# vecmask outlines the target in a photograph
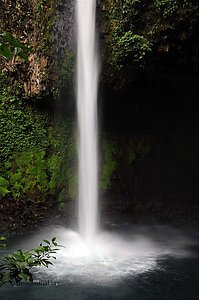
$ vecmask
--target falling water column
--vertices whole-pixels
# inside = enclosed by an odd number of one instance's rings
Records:
[[[96,49],[95,17],[96,15],[96,0],[77,0],[77,44],[78,48],[77,63],[77,103],[78,125],[78,144],[79,166],[79,191],[78,195],[79,199],[79,227],[80,233],[88,244],[92,244],[97,232],[97,226],[98,186],[98,177],[97,132],[97,93],[98,71]]]

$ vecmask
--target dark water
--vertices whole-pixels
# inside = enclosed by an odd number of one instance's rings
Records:
[[[95,299],[104,300],[108,299],[113,300],[117,299],[124,300],[158,300],[162,299],[173,300],[195,300],[199,299],[199,289],[198,285],[199,279],[199,261],[198,257],[192,258],[169,258],[160,259],[158,269],[151,272],[147,272],[136,276],[128,276],[124,279],[116,283],[102,284],[83,284],[80,282],[70,282],[70,278],[65,281],[51,281],[47,282],[48,278],[39,283],[45,285],[28,285],[14,286],[6,285],[0,288],[0,299],[5,300],[28,300],[63,300],[67,299],[72,300],[91,300]]]
[[[151,235],[151,240],[155,248],[154,253],[160,248],[160,253],[167,247],[172,236],[172,244],[178,245],[177,250],[169,252],[170,254],[157,255],[155,267],[147,269],[143,272],[137,273],[126,272],[124,276],[118,277],[116,281],[112,273],[101,275],[106,280],[99,281],[95,277],[98,273],[93,273],[93,278],[89,277],[89,281],[82,280],[80,270],[73,276],[66,272],[67,275],[60,277],[59,275],[55,276],[51,274],[45,269],[43,273],[34,273],[35,282],[30,284],[26,283],[17,286],[5,285],[0,288],[0,300],[74,300],[156,300],[199,300],[199,267],[198,240],[198,232],[193,233],[182,231],[175,231],[168,227],[159,228],[147,226],[136,229],[134,225],[130,230],[137,234],[139,233],[142,239],[144,240]],[[41,236],[37,233],[36,237],[30,236],[30,241],[25,240],[25,243],[32,247],[31,242],[36,245],[36,240],[38,236],[41,241]],[[189,255],[172,255],[181,249],[189,250]],[[89,265],[85,265],[82,273],[85,278],[89,273]],[[133,254],[126,263],[135,264],[136,258]],[[161,240],[161,247],[156,249],[155,239]],[[140,256],[139,264],[144,264],[145,257]],[[42,233],[45,237],[47,233],[52,234],[49,228]],[[122,229],[120,233],[127,234],[127,230]],[[67,265],[62,264],[60,268],[66,269]],[[60,232],[62,236],[65,229],[61,228]],[[188,245],[188,235],[192,242]],[[149,249],[145,248],[146,254]],[[136,241],[135,234],[133,240]],[[146,247],[150,246],[150,244],[146,244]],[[133,252],[133,243],[131,246]],[[119,264],[116,268],[120,268]],[[121,269],[121,273],[125,270]],[[118,270],[113,271],[118,273]],[[16,249],[15,245],[12,247]],[[71,267],[69,263],[68,267]]]

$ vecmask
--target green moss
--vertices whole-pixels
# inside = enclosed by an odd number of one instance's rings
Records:
[[[58,202],[59,208],[64,209],[64,208],[66,204],[67,197],[66,196],[66,190],[64,189],[63,188],[59,194],[58,198]]]
[[[102,190],[107,190],[111,185],[111,181],[113,174],[116,170],[117,166],[117,164],[114,158],[114,154],[115,155],[117,151],[116,144],[110,141],[105,141],[103,149],[104,156],[104,160],[101,177],[100,186]]]
[[[0,90],[0,132],[1,136],[0,155],[0,159],[3,160],[8,158],[19,151],[27,151],[35,147],[42,149],[47,147],[46,134],[46,126],[48,126],[49,118],[45,116],[45,118],[36,112],[30,107],[25,106],[24,101],[9,93],[8,89],[4,88]]]
[[[58,155],[52,154],[47,161],[47,166],[50,178],[49,181],[49,189],[52,191],[56,189],[57,184],[59,180],[59,173],[58,173],[60,169],[62,160]]]
[[[34,58],[35,62],[39,65],[39,69],[35,75],[38,76],[39,81],[41,88],[37,93],[40,98],[44,96],[49,96],[49,95],[55,99],[57,98],[58,88],[58,84],[55,79],[52,79],[51,74],[55,74],[55,56],[54,49],[53,28],[55,21],[55,0],[45,1],[47,0],[38,0],[34,1],[33,10],[34,15],[33,19],[34,25],[34,36],[33,40]]]
[[[9,193],[11,192],[8,190],[9,183],[8,180],[7,180],[1,176],[0,177],[0,195],[4,197],[6,195]]]
[[[75,68],[76,68],[75,61],[75,55],[73,52],[66,49],[64,51],[64,57],[63,61],[62,66],[59,73],[62,83],[63,86],[66,87],[70,87],[72,84],[74,80]]]
[[[47,175],[47,168],[46,163],[44,158],[45,154],[44,150],[39,150],[35,149],[35,150],[20,153],[20,154],[15,156],[15,159],[12,160],[9,168],[5,167],[4,171],[5,175],[8,180],[9,184],[9,188],[13,197],[17,199],[25,195],[30,195],[34,196],[33,201],[39,201],[48,193],[49,187],[49,183]]]
[[[68,195],[70,199],[74,199],[76,197],[77,193],[77,174],[72,174],[69,176],[68,189]]]
[[[37,39],[37,44],[35,45],[37,50],[40,54],[45,56],[48,55],[48,56],[52,55],[52,31],[55,20],[55,1],[53,0],[48,1],[44,0],[36,0],[34,6],[34,25],[35,35]]]
[[[154,137],[146,135],[142,137],[136,138],[132,138],[122,137],[115,134],[111,136],[109,135],[104,138],[103,147],[103,155],[101,175],[100,186],[102,190],[106,191],[113,187],[116,184],[122,187],[127,185],[125,184],[129,182],[129,178],[133,178],[135,170],[143,163],[148,156],[151,150],[154,143]]]

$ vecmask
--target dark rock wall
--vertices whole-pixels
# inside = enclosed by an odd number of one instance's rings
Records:
[[[73,0],[56,0],[55,7],[55,23],[53,27],[53,33],[55,45],[55,51],[56,57],[59,62],[63,60],[64,58],[64,52],[67,48],[70,51],[74,51],[76,46],[75,33],[75,1]]]
[[[6,71],[8,75],[10,84],[14,86],[21,84],[24,90],[24,94],[28,97],[41,98],[45,96],[57,97],[60,87],[65,84],[64,77],[67,77],[67,72],[71,75],[68,69],[71,69],[71,65],[74,64],[73,58],[75,49],[75,36],[74,32],[75,28],[75,0],[53,0],[49,1],[43,0],[28,1],[20,0],[10,1],[12,0],[2,0],[1,3],[0,13],[1,17],[0,22],[0,27],[1,31],[6,31],[10,32],[23,43],[30,47],[33,51],[29,56],[29,62],[25,62],[17,58],[13,60],[7,61],[4,59],[0,59],[0,68]]]

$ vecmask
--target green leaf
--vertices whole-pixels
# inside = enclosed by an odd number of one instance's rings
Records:
[[[4,43],[8,43],[14,47],[20,48],[27,51],[31,52],[32,50],[18,41],[12,34],[8,32],[3,32],[5,33],[0,34],[0,41],[1,39]]]
[[[50,242],[47,240],[43,240],[46,244],[50,245]]]
[[[24,52],[20,51],[17,55],[23,59],[28,61],[28,57]]]
[[[22,280],[27,281],[29,281],[29,275],[23,272],[19,274],[19,276]]]
[[[11,192],[6,188],[2,186],[0,186],[0,195],[4,196],[9,193]]]
[[[43,246],[43,249],[46,253],[49,249],[49,246]]]
[[[7,59],[11,59],[13,56],[12,52],[11,51],[7,45],[0,44],[0,55]]]
[[[18,41],[11,33],[7,32],[2,32],[4,33],[0,34],[0,55],[4,57],[6,59],[10,59],[13,57],[18,55],[20,57],[25,60],[28,60],[28,57],[26,53],[24,52],[32,52],[32,50]]]

